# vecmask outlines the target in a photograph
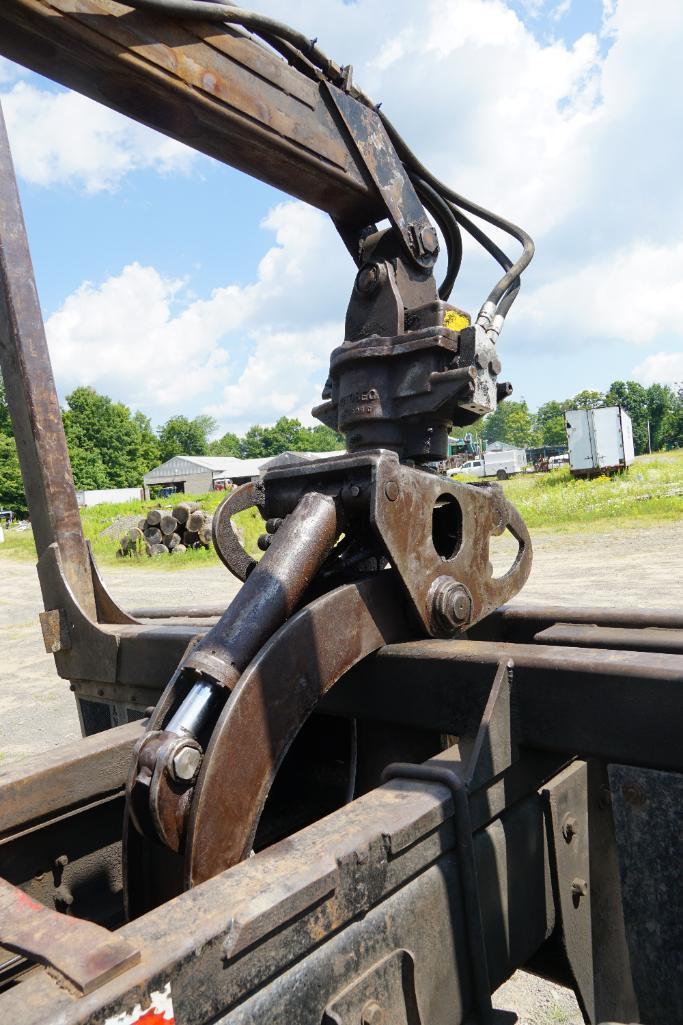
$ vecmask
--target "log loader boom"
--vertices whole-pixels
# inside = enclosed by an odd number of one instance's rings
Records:
[[[494,410],[512,390],[501,378],[498,338],[534,249],[527,232],[447,187],[422,165],[387,116],[355,85],[351,66],[338,64],[294,28],[229,3],[180,0],[5,0],[0,7],[0,53],[329,213],[356,267],[343,333],[315,416],[345,436],[346,453],[275,469],[227,494],[213,521],[218,558],[243,584],[228,608],[131,614],[111,597],[84,541],[6,134],[0,124],[0,357],[33,522],[45,611],[40,618],[47,649],[76,694],[85,740],[0,778],[0,947],[9,952],[1,965],[0,1020],[91,1025],[165,1021],[193,1025],[281,1022],[432,1025],[496,1019],[490,994],[527,961],[575,986],[586,1021],[673,1021],[683,993],[676,953],[676,906],[661,907],[656,937],[641,928],[650,911],[635,881],[645,872],[658,874],[660,893],[673,884],[675,820],[659,829],[659,846],[646,848],[639,808],[662,821],[682,796],[680,738],[683,617],[509,605],[529,576],[532,546],[527,528],[499,485],[459,483],[438,473],[450,431]],[[500,274],[473,317],[449,302],[462,260],[462,231],[468,232],[500,265]],[[235,513],[252,506],[265,520],[260,562],[243,549],[231,523]],[[493,574],[490,541],[508,531],[517,551],[505,574]],[[513,261],[486,233],[481,222],[506,232],[522,249]],[[442,281],[434,277],[441,244],[446,256]]]

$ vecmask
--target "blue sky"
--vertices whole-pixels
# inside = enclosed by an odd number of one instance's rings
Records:
[[[532,406],[627,377],[669,383],[683,380],[683,149],[680,53],[683,42],[683,7],[678,0],[609,0],[424,0],[419,6],[405,0],[259,0],[257,8],[313,34],[337,60],[354,64],[355,78],[388,112],[423,160],[454,187],[524,225],[537,240],[537,255],[500,341],[503,375]],[[6,62],[0,63],[0,96],[10,132],[57,383],[62,397],[77,384],[91,384],[162,422],[174,413],[212,412],[224,429],[241,431],[253,422],[270,423],[283,414],[307,418],[326,377],[328,352],[343,338],[343,319],[355,269],[325,216],[229,168],[220,165]],[[475,313],[497,274],[488,260],[470,247],[451,301]]]

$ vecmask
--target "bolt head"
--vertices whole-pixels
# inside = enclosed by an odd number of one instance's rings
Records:
[[[438,237],[435,229],[430,225],[426,225],[421,232],[421,238],[422,244],[426,252],[430,254],[435,254],[438,250]]]
[[[375,291],[379,284],[380,278],[380,273],[378,265],[374,264],[368,264],[361,268],[356,278],[356,287],[362,293],[368,295]]]
[[[174,775],[177,780],[183,782],[191,782],[195,777],[199,769],[202,758],[202,754],[200,750],[193,746],[187,745],[178,749],[173,757],[172,766]]]
[[[374,1000],[369,1000],[364,1006],[361,1012],[361,1025],[383,1025],[385,1018],[384,1010],[378,1002]]]
[[[578,898],[585,896],[588,891],[588,886],[586,880],[579,878],[575,878],[571,884],[571,891],[572,895]]]
[[[434,627],[440,634],[451,635],[470,620],[472,612],[472,599],[464,586],[452,578],[443,576],[436,579],[430,589],[430,617]]]
[[[386,482],[384,489],[385,496],[390,502],[396,501],[399,496],[399,484],[395,481],[391,480]]]

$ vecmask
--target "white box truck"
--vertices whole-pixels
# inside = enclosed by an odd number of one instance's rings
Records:
[[[625,470],[634,460],[634,451],[631,418],[621,406],[612,406],[585,410],[569,410],[565,412],[565,424],[568,441],[570,468],[573,476],[586,477]]]
[[[482,455],[471,459],[460,466],[449,471],[449,476],[460,474],[478,477],[495,477],[503,480],[514,474],[524,471],[527,466],[526,450],[522,448],[492,448],[486,450]]]

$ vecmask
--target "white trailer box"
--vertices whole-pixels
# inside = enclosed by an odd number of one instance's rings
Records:
[[[479,477],[496,477],[500,479],[505,479],[514,474],[524,471],[527,466],[526,450],[521,448],[504,447],[497,444],[493,447],[487,449],[482,456],[471,459],[460,466],[449,471],[449,475],[461,474]]]
[[[565,423],[567,434],[571,473],[575,476],[594,476],[604,473],[623,471],[633,462],[634,452],[631,418],[621,406],[584,410],[570,410],[565,413]]]

